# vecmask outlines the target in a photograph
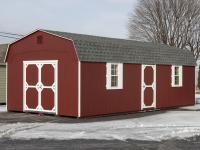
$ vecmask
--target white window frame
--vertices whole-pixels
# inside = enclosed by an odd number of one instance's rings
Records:
[[[123,89],[123,63],[107,63],[106,66],[106,89]],[[111,86],[111,66],[113,65],[117,65],[118,70],[117,75],[118,73],[118,78],[117,82],[118,82],[117,86]]]
[[[182,87],[183,85],[183,67],[181,66],[173,65],[171,68],[171,86],[174,87]],[[179,84],[175,84],[175,67],[178,67],[179,71],[179,76],[178,74],[179,78]]]

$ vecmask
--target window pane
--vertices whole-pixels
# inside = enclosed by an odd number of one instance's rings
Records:
[[[115,75],[118,75],[118,65],[116,65],[115,70]]]
[[[112,88],[114,86],[116,86],[115,77],[116,76],[112,76],[111,79],[111,84]]]
[[[117,65],[116,64],[112,64],[111,66],[111,70],[115,70],[117,67]]]
[[[111,75],[115,75],[115,70],[113,68],[111,71]]]
[[[114,64],[111,64],[111,70],[115,69],[114,68]]]
[[[175,67],[175,75],[179,75],[179,67]]]
[[[118,86],[118,76],[111,76],[111,86],[114,87]]]
[[[175,76],[175,80],[173,81],[175,81],[175,85],[179,85],[179,76]]]
[[[118,71],[118,65],[114,64],[112,64],[111,67],[111,75],[117,75]]]
[[[116,86],[118,86],[118,76],[116,76]]]

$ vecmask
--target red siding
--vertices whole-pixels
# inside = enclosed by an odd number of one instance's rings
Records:
[[[141,65],[131,64],[124,64],[124,80],[123,84],[124,88],[121,90],[106,90],[106,63],[94,63],[82,62],[81,65],[81,116],[88,116],[109,114],[113,113],[132,112],[139,111],[141,108]],[[167,65],[157,65],[157,69],[156,73],[157,79],[157,86],[156,91],[157,97],[157,108],[177,107],[178,106],[192,105],[195,103],[194,86],[194,67],[183,67],[183,87],[171,87],[171,66]]]
[[[38,31],[11,45],[9,49],[7,64],[8,62],[8,95],[7,99],[8,105],[8,111],[22,111],[23,109],[23,60],[59,60],[58,65],[58,114],[60,115],[73,116],[77,116],[78,100],[77,96],[78,86],[78,61],[72,41],[63,39],[43,32]],[[36,37],[39,36],[43,36],[43,44],[37,44]]]
[[[58,60],[58,115],[69,116],[78,116],[78,61],[72,41],[60,38],[44,32],[38,31],[11,45],[9,49],[7,64],[8,62],[8,91],[7,102],[9,111],[23,111],[23,60]],[[106,87],[106,63],[81,62],[81,117],[87,116],[102,115],[116,113],[135,112],[141,110],[141,64],[124,64],[123,69],[123,89],[107,90]],[[171,65],[157,65],[156,69],[156,80],[157,84],[156,93],[157,97],[156,98],[157,107],[162,109],[172,107],[191,105],[195,103],[194,83],[195,77],[194,67],[183,67],[183,87],[171,87]],[[32,101],[34,93],[34,91],[29,93],[30,97],[29,105],[36,106],[36,102]],[[148,82],[152,82],[152,77],[147,74],[152,74],[152,70],[147,70],[146,73]],[[36,37],[39,36],[43,36],[42,44],[37,44]],[[51,82],[51,76],[47,76],[46,79],[43,77],[47,83]],[[35,82],[36,78],[30,78],[28,82]],[[35,74],[34,70],[30,70],[30,74]],[[49,96],[48,92],[43,95],[47,97]],[[49,107],[46,101],[44,105]],[[147,97],[152,94],[146,93]],[[50,71],[48,68],[46,72]]]
[[[140,110],[141,100],[140,101],[141,94],[141,90],[140,86],[141,82],[141,69],[140,65],[126,64],[124,64],[123,68],[124,72],[124,76],[123,89],[113,90],[106,90],[106,64],[104,63],[92,63],[82,62],[81,65],[81,116],[101,115],[106,114],[126,112],[136,111]]]
[[[157,108],[162,108],[173,107],[189,105],[194,105],[195,103],[195,80],[195,67],[184,66],[183,69],[183,86],[181,87],[171,87],[171,66],[169,66],[157,65]]]

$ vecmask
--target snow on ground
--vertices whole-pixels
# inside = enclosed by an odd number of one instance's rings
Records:
[[[200,104],[200,94],[195,94],[196,102],[196,104]]]
[[[7,110],[6,105],[0,105],[0,112],[6,112]]]
[[[179,110],[183,110],[194,111],[200,111],[200,104],[197,104],[193,106],[188,106],[180,107]]]
[[[15,139],[34,139],[38,138],[53,139],[63,140],[78,139],[94,139],[115,140],[113,139],[122,140],[133,139],[140,140],[159,141],[174,138],[182,139],[183,138],[191,137],[196,135],[200,135],[200,111],[167,111],[164,113],[149,115],[138,118],[131,118],[127,119],[98,122],[76,123],[26,123],[4,124],[0,124],[0,137],[7,137]]]

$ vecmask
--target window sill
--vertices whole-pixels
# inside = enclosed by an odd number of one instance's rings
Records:
[[[181,85],[173,85],[170,87],[184,87]]]
[[[105,89],[109,90],[122,90],[124,88],[120,87],[110,87]]]

